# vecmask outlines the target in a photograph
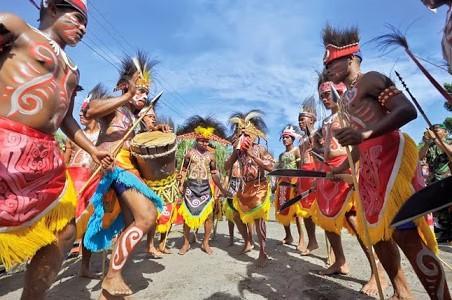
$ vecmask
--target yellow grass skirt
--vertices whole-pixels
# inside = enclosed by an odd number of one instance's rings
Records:
[[[66,174],[66,182],[65,187],[61,195],[57,205],[38,221],[32,225],[26,228],[17,230],[12,232],[0,233],[0,260],[7,270],[18,264],[24,263],[33,257],[38,250],[56,241],[56,233],[62,230],[70,221],[74,219],[77,196],[73,183],[67,171]]]

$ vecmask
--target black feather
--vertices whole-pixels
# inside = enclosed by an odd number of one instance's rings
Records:
[[[358,27],[354,26],[342,29],[337,29],[333,28],[330,24],[326,24],[325,28],[323,30],[322,35],[324,46],[331,44],[340,47],[348,45],[355,43],[358,43],[360,39],[359,34]]]
[[[394,46],[400,46],[406,49],[410,48],[409,47],[407,40],[405,36],[399,29],[394,26],[390,24],[385,25],[391,32],[392,33],[385,34],[377,37],[371,40],[371,42],[376,42],[378,47],[383,51],[385,51]]]
[[[182,126],[178,128],[176,134],[180,135],[189,133],[194,132],[195,128],[199,126],[206,127],[211,127],[215,129],[214,134],[219,137],[225,139],[226,137],[226,130],[225,126],[211,116],[205,117],[205,118],[198,115],[195,115],[186,120],[186,121]]]

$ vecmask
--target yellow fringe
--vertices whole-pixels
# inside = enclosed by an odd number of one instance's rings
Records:
[[[225,200],[223,204],[223,211],[224,215],[228,221],[233,222],[234,222],[234,211],[229,205],[227,202],[227,200]]]
[[[415,142],[406,134],[403,134],[405,141],[400,168],[395,181],[387,199],[386,200],[382,209],[384,213],[378,223],[372,225],[368,224],[371,243],[373,245],[380,241],[391,239],[394,230],[390,225],[393,219],[401,207],[414,192],[412,181],[415,175],[418,162],[418,153]],[[433,233],[423,217],[415,221],[420,235],[427,247],[438,254],[438,246]],[[358,224],[357,232],[360,236],[364,238],[364,228],[362,228],[362,224],[359,220],[363,218],[360,208],[357,210]],[[361,205],[360,201],[357,201],[356,205]],[[363,241],[369,246],[365,238]]]
[[[191,228],[192,229],[196,229],[200,227],[207,219],[212,213],[213,212],[214,204],[214,199],[212,198],[203,210],[199,216],[193,216],[190,212],[184,201],[178,211],[179,214],[183,217],[185,224]]]
[[[254,223],[254,220],[261,219],[263,219],[267,221],[269,218],[269,214],[271,203],[271,188],[269,184],[268,185],[267,192],[264,200],[262,204],[258,206],[247,212],[245,212],[240,208],[239,201],[239,200],[236,195],[233,200],[233,204],[235,209],[239,212],[240,217],[243,223],[248,224]]]
[[[15,265],[26,262],[33,257],[38,250],[56,241],[55,233],[61,230],[74,218],[77,196],[73,183],[68,173],[66,173],[66,186],[63,194],[57,206],[51,210],[48,214],[31,226],[14,232],[0,233],[0,260],[7,270]]]
[[[168,232],[172,224],[173,224],[177,217],[177,213],[175,204],[174,202],[174,207],[172,212],[170,213],[172,214],[170,220],[164,224],[157,224],[157,226],[156,231],[159,233],[164,233]]]
[[[176,173],[163,179],[154,181],[150,180],[145,181],[146,185],[150,187],[155,193],[163,199],[165,203],[173,203],[179,195],[178,182],[176,178]]]
[[[346,213],[352,209],[354,202],[355,192],[352,190],[350,190],[344,203],[342,207],[338,213],[334,217],[329,217],[322,214],[317,201],[314,202],[311,207],[311,217],[314,223],[319,226],[326,231],[335,233],[339,235],[341,231],[344,227],[353,235],[353,231],[349,226],[346,220]]]
[[[298,216],[302,215],[302,211],[299,203],[297,203],[289,207],[289,211],[288,214],[281,214],[276,208],[275,211],[275,218],[278,222],[284,226],[288,226],[295,221],[295,217]]]

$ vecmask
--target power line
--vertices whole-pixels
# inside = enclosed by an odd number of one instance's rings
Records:
[[[120,38],[122,38],[125,43],[133,50],[134,50],[133,47],[135,47],[132,43],[125,38],[117,28],[113,25],[95,5],[91,2],[90,4],[94,9],[102,18],[106,23],[110,25],[110,26],[113,30],[113,33],[117,34]],[[121,43],[120,41],[119,43]]]
[[[94,52],[101,58],[111,65],[112,66],[118,71],[120,71],[120,69],[114,64],[109,60],[106,58],[101,54],[94,48],[86,42],[82,40],[81,41],[82,43]]]
[[[122,43],[114,34],[110,33],[109,29],[102,23],[93,15],[92,16],[95,22],[101,26],[110,37],[118,43],[118,45],[121,49],[123,51],[126,53],[130,51],[125,47],[124,47]],[[115,33],[114,30],[113,33]]]

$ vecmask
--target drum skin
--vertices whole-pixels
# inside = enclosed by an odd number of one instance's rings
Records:
[[[139,171],[144,179],[154,181],[166,178],[175,173],[175,167],[176,135],[173,133],[165,133],[158,131],[153,132],[146,132],[136,135],[131,142],[130,149],[136,161]]]

